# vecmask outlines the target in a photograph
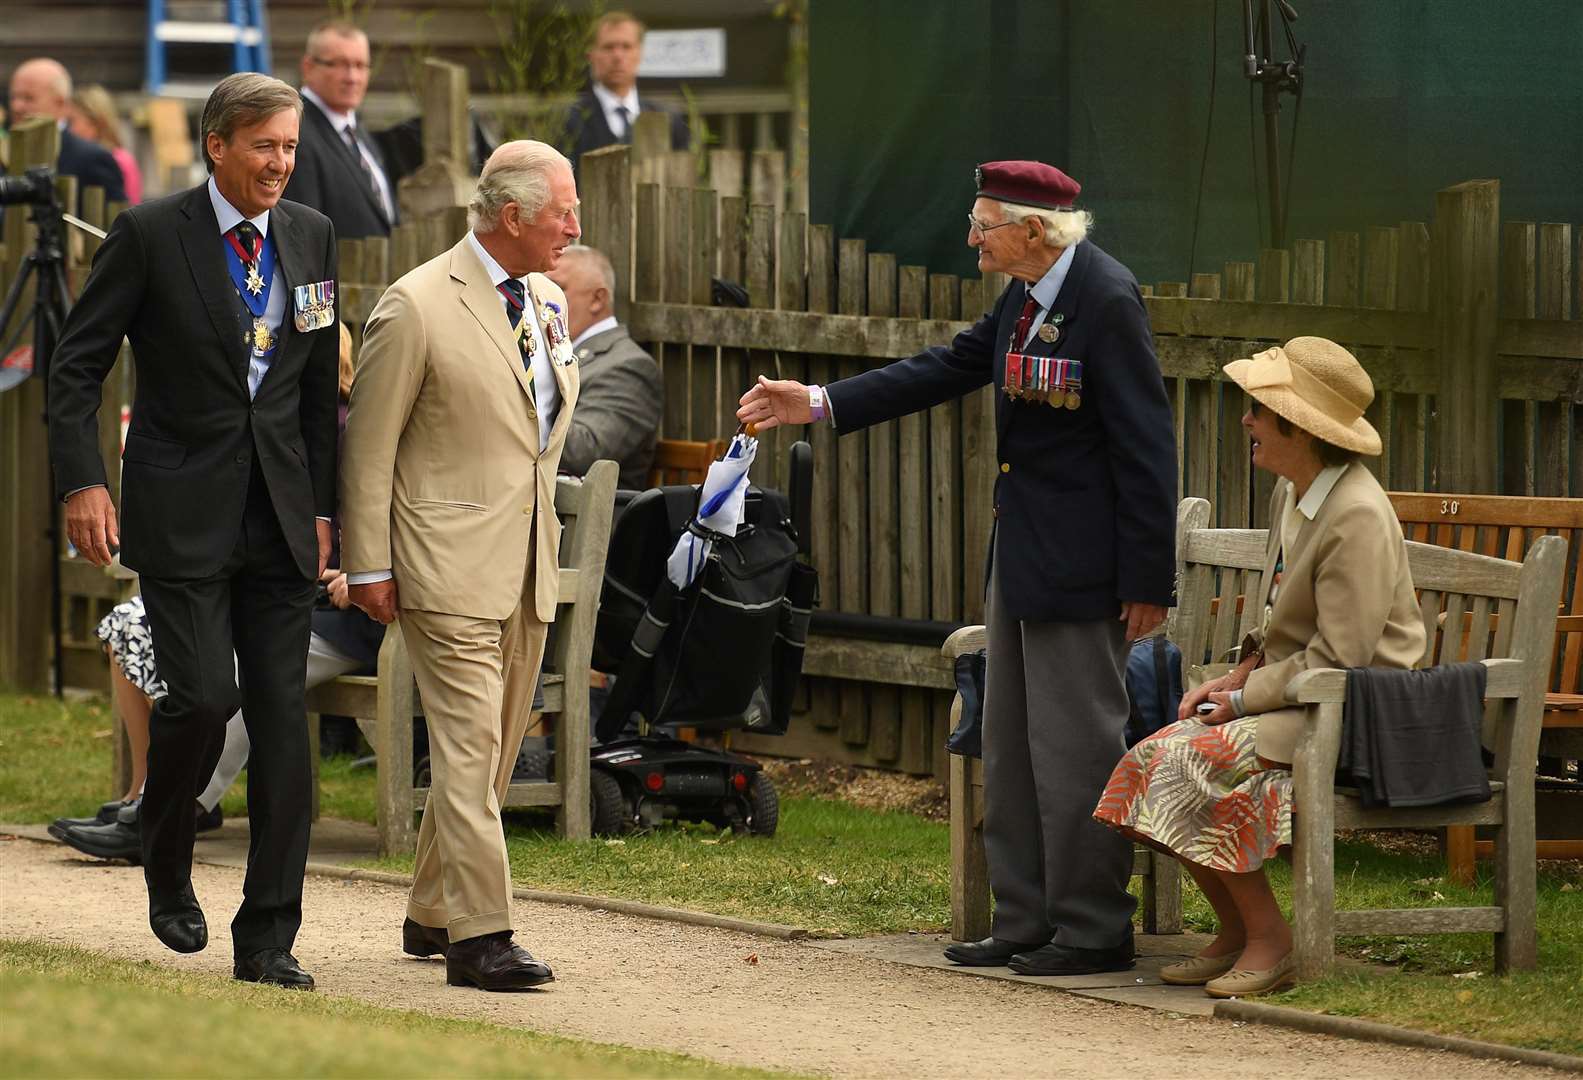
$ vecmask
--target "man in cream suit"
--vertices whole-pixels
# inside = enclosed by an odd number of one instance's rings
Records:
[[[553,507],[557,469],[578,392],[578,370],[568,334],[564,293],[544,276],[580,234],[576,188],[568,159],[544,143],[523,140],[501,145],[486,164],[469,210],[470,233],[453,248],[402,277],[384,293],[370,319],[350,402],[342,453],[342,559],[353,602],[384,623],[398,620],[424,703],[434,778],[422,820],[402,947],[409,955],[445,955],[448,983],[498,991],[527,988],[553,979],[551,970],[512,941],[510,874],[499,809],[523,735],[557,597],[557,550],[561,528]]]

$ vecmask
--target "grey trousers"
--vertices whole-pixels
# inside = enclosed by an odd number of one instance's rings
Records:
[[[986,613],[988,653],[983,721],[986,859],[994,898],[993,937],[1005,941],[1030,944],[1050,941],[1079,948],[1111,948],[1124,940],[1136,902],[1126,891],[1132,860],[1130,841],[1091,818],[1114,766],[1124,754],[1124,726],[1129,712],[1124,677],[1127,648],[1122,621],[1112,619],[1084,622],[1029,622],[1002,618],[998,576],[992,571]]]

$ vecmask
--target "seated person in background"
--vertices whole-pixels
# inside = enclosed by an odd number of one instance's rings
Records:
[[[159,676],[141,596],[115,607],[96,630],[111,658],[115,701],[131,745],[132,780],[123,798],[105,803],[93,818],[58,818],[48,830],[59,840],[86,854],[102,858],[120,858],[135,862],[140,860],[140,800],[146,772],[150,713],[154,700],[167,692]],[[307,661],[306,687],[310,689],[343,674],[373,674],[385,628],[348,604],[345,574],[329,569],[324,576],[330,606],[314,609]],[[226,723],[224,744],[214,774],[195,802],[198,832],[216,829],[223,822],[219,804],[246,764],[250,745],[240,710]]]
[[[1242,661],[1231,671],[1186,693],[1177,722],[1135,745],[1116,766],[1094,818],[1181,860],[1215,910],[1221,932],[1197,957],[1162,969],[1161,979],[1175,985],[1203,985],[1213,997],[1247,996],[1279,989],[1292,983],[1291,934],[1263,872],[1262,863],[1292,842],[1292,762],[1305,711],[1283,706],[1288,681],[1307,669],[1365,667],[1412,669],[1424,652],[1425,638],[1402,533],[1391,503],[1358,456],[1380,454],[1382,440],[1363,415],[1375,394],[1369,377],[1349,351],[1325,338],[1303,337],[1225,366],[1225,371],[1253,399],[1241,422],[1252,438],[1253,464],[1282,478],[1273,491],[1266,562],[1269,596],[1246,598],[1263,606],[1262,624],[1242,643]]]
[[[663,383],[658,366],[617,321],[614,314],[615,276],[611,261],[601,251],[581,244],[566,248],[558,265],[547,274],[565,293],[568,307],[568,329],[580,368],[579,395],[561,458],[561,472],[581,476],[599,459],[615,460],[620,467],[619,487],[639,490],[646,489],[662,419]]]

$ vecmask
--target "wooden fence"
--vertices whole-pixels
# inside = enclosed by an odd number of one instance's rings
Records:
[[[1181,282],[1153,283],[1146,301],[1175,414],[1180,493],[1210,499],[1219,526],[1262,525],[1269,482],[1252,472],[1240,423],[1245,399],[1219,374],[1222,363],[1299,334],[1321,334],[1349,344],[1380,391],[1369,415],[1387,442],[1375,469],[1395,489],[1578,495],[1583,484],[1574,406],[1583,396],[1583,282],[1574,264],[1583,238],[1571,223],[1501,222],[1498,181],[1472,181],[1435,194],[1433,219],[1330,234]],[[641,120],[634,144],[586,155],[581,172],[585,240],[613,256],[621,285],[618,310],[665,371],[665,436],[698,440],[730,435],[737,396],[760,372],[824,383],[947,340],[990,306],[1006,281],[928,273],[835,233],[785,204],[784,159],[774,152],[717,151],[700,178],[697,158],[668,153]],[[985,391],[839,440],[823,425],[807,433],[815,448],[814,545],[825,611],[921,624],[980,621],[995,453],[992,393]],[[943,773],[950,677],[932,645],[898,643],[890,633],[854,639],[816,632],[810,641],[801,719],[783,739],[742,738],[744,748]],[[46,610],[37,600],[50,553],[35,551],[46,493],[36,385],[0,396],[6,470],[0,477],[0,541],[6,544],[0,611]],[[341,244],[342,316],[356,331],[387,283],[459,239],[466,216],[454,207],[400,227],[392,237]],[[19,685],[17,654],[43,649],[37,616],[0,619],[0,679]],[[791,435],[771,432],[762,446],[755,479],[778,486]],[[714,277],[743,283],[751,299],[747,310],[709,306]],[[23,251],[8,214],[3,272]],[[107,406],[124,399],[124,380],[106,390]]]

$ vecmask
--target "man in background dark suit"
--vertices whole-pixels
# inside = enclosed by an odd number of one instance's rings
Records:
[[[72,97],[72,80],[65,68],[52,58],[33,58],[18,66],[12,74],[9,87],[9,121],[13,126],[27,119],[47,118],[56,121],[61,130],[60,150],[56,165],[58,173],[79,178],[79,200],[82,189],[91,186],[103,187],[107,202],[124,202],[126,198],[124,176],[108,149],[74,135],[65,124]]]
[[[1123,749],[1128,707],[1124,676],[1128,644],[1160,625],[1173,598],[1176,465],[1173,421],[1144,306],[1133,274],[1086,238],[1092,217],[1074,205],[1081,187],[1060,170],[1038,162],[1012,161],[981,165],[966,241],[978,250],[980,271],[1007,273],[1012,279],[993,309],[949,344],[823,387],[763,378],[743,396],[737,418],[763,426],[829,419],[842,434],[941,403],[990,384],[996,391],[997,460],[986,606],[988,649],[983,717],[986,858],[996,905],[991,938],[948,946],[946,958],[967,966],[1007,966],[1021,975],[1072,975],[1132,968],[1131,843],[1092,820],[1093,811]]]
[[[232,924],[236,979],[311,989],[314,982],[290,954],[299,925],[311,806],[311,775],[304,695],[305,662],[316,581],[328,561],[336,487],[337,328],[334,298],[335,240],[330,222],[315,210],[280,199],[293,166],[301,104],[295,89],[267,76],[245,72],[223,79],[205,104],[200,128],[210,180],[202,186],[130,209],[115,219],[64,330],[51,370],[49,433],[58,494],[65,500],[68,538],[92,563],[105,565],[119,542],[123,565],[138,571],[161,674],[170,691],[154,705],[141,828],[151,927],[175,951],[196,952],[208,944],[207,924],[191,885],[195,797],[216,767],[226,720],[241,705],[252,747],[247,792],[251,838],[243,901]],[[103,382],[125,337],[134,349],[137,391],[123,455],[123,533],[106,487],[96,422]]]
[[[663,413],[663,383],[658,365],[615,319],[613,303],[616,290],[615,273],[609,258],[597,249],[579,244],[566,248],[559,263],[546,275],[565,292],[568,308],[568,330],[581,372],[578,403],[559,463],[562,472],[583,477],[596,460],[613,459],[620,466],[619,486],[637,491],[647,488]]]
[[[690,137],[685,119],[675,111],[641,100],[636,89],[637,72],[641,64],[644,25],[629,13],[616,11],[605,14],[596,23],[589,52],[590,86],[568,110],[561,144],[576,167],[583,153],[614,144],[631,142],[633,122],[642,111],[662,112],[670,117],[672,150],[688,149]]]
[[[399,219],[395,188],[376,140],[356,114],[366,95],[369,79],[370,49],[366,34],[350,22],[335,20],[319,24],[309,34],[301,63],[303,110],[296,164],[284,196],[312,207],[329,217],[339,239],[387,236]]]

